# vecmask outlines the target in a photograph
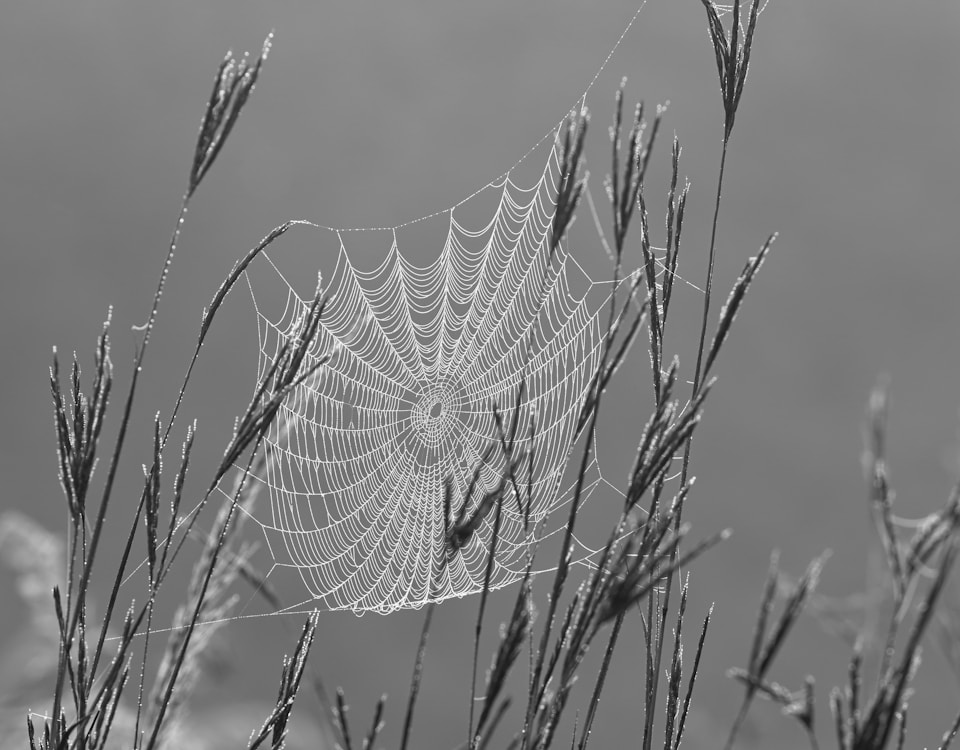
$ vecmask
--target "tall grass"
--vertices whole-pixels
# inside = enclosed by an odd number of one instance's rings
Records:
[[[584,580],[572,581],[572,548],[594,447],[588,439],[575,460],[576,480],[544,612],[534,613],[534,547],[481,686],[476,674],[504,502],[530,506],[531,444],[493,408],[500,440],[489,449],[506,459],[503,480],[494,488],[453,508],[448,485],[445,503],[447,556],[454,557],[491,513],[493,530],[473,638],[472,678],[463,695],[469,706],[462,747],[534,750],[559,745],[586,749],[602,707],[605,683],[629,615],[642,621],[643,668],[636,681],[643,713],[637,720],[637,744],[674,750],[683,743],[713,610],[693,626],[688,613],[689,565],[730,534],[725,530],[694,541],[682,513],[692,490],[693,441],[714,382],[717,360],[774,238],[769,237],[745,264],[718,314],[714,310],[713,287],[720,209],[734,128],[745,87],[761,2],[733,3],[726,21],[712,0],[702,0],[720,81],[723,133],[693,376],[681,377],[678,359],[663,361],[687,207],[688,183],[681,182],[681,144],[673,139],[664,254],[655,252],[647,198],[646,172],[660,132],[661,110],[648,122],[642,104],[625,114],[623,85],[616,93],[607,192],[613,234],[613,281],[628,291],[611,297],[602,352],[579,416],[578,430],[592,435],[603,413],[607,389],[634,341],[646,330],[654,408],[640,432],[619,516]],[[271,45],[269,36],[257,60],[225,58],[204,113],[185,192],[141,338],[112,447],[101,443],[114,383],[108,318],[95,347],[92,384],[84,391],[76,357],[64,383],[56,351],[50,373],[60,474],[69,522],[66,582],[52,590],[58,642],[56,677],[48,718],[26,717],[30,750],[178,747],[178,725],[202,665],[200,655],[216,628],[202,624],[229,614],[233,587],[240,578],[262,583],[239,533],[243,513],[256,499],[256,476],[270,458],[262,443],[289,392],[314,372],[303,365],[326,302],[318,292],[236,423],[236,429],[208,483],[198,509],[182,517],[181,504],[196,434],[188,424],[172,480],[163,464],[193,369],[224,299],[253,260],[296,222],[275,228],[232,269],[203,315],[196,344],[174,406],[165,421],[155,418],[143,485],[118,561],[103,562],[100,545],[108,515],[123,512],[110,503],[137,405],[138,385],[188,205],[219,156],[249,100]],[[886,396],[879,389],[872,397],[865,464],[872,508],[886,557],[894,607],[882,637],[875,685],[864,687],[863,659],[871,644],[859,639],[851,658],[848,683],[830,694],[836,745],[844,750],[906,746],[909,687],[917,668],[920,641],[930,626],[957,551],[960,489],[905,540],[895,514],[884,461]],[[774,558],[762,597],[746,667],[729,673],[745,690],[725,746],[732,749],[755,697],[770,698],[803,727],[812,747],[818,747],[813,677],[795,692],[770,680],[772,666],[804,609],[816,600],[815,588],[826,558],[817,558],[795,584],[785,583]],[[282,666],[275,706],[251,733],[248,748],[283,748],[320,615],[312,614]],[[590,117],[583,112],[565,124],[561,175],[550,239],[550,261],[574,217],[584,188],[583,150]],[[198,540],[201,550],[164,646],[154,644],[155,605],[188,538]],[[345,750],[378,747],[384,703],[378,702],[367,732],[350,726],[344,693],[326,704],[329,740]],[[435,604],[427,607],[399,747],[417,747],[417,701]],[[135,548],[145,550],[147,591],[141,604],[121,603],[121,584],[129,577]],[[196,530],[197,513],[231,474],[234,486],[207,536]],[[593,685],[568,738],[558,735],[578,678]],[[628,236],[638,233],[643,269],[627,282],[623,266]],[[529,654],[525,696],[507,696],[509,677],[525,649]],[[106,610],[91,621],[90,592],[96,576],[111,582]],[[603,649],[598,670],[587,676],[585,657],[591,649]],[[109,454],[102,482],[94,475],[99,455]],[[958,715],[940,745],[946,749],[960,727]],[[785,599],[779,616],[773,617],[778,597]]]

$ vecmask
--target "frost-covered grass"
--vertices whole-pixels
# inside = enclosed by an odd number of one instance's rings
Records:
[[[682,515],[692,492],[693,447],[704,404],[710,396],[718,356],[774,239],[769,237],[747,262],[720,309],[712,296],[720,201],[762,0],[722,10],[703,0],[719,76],[724,125],[695,367],[682,375],[677,361],[663,361],[668,321],[672,320],[673,284],[682,246],[687,190],[680,180],[681,144],[673,140],[664,250],[653,248],[645,172],[659,132],[660,111],[648,125],[641,106],[624,115],[623,87],[616,94],[608,196],[615,281],[621,281],[627,237],[639,241],[643,272],[612,297],[603,350],[580,413],[579,428],[588,435],[604,417],[608,385],[634,340],[646,336],[654,407],[639,435],[620,515],[584,580],[572,577],[571,552],[593,447],[589,439],[573,460],[577,479],[552,577],[532,577],[533,556],[490,660],[479,655],[490,587],[481,591],[472,642],[472,679],[462,747],[587,747],[595,721],[602,716],[605,678],[621,647],[622,625],[628,616],[642,619],[644,668],[637,676],[639,744],[679,748],[693,703],[701,655],[708,642],[710,615],[691,625],[686,608],[689,587],[696,584],[696,560],[729,534],[725,531],[693,536]],[[64,378],[55,353],[51,376],[59,466],[69,523],[65,580],[58,582],[47,559],[22,566],[41,589],[53,586],[52,599],[33,598],[30,605],[48,621],[57,674],[47,712],[26,717],[30,748],[183,747],[192,743],[185,717],[216,622],[230,616],[235,584],[262,584],[261,573],[251,566],[239,529],[244,510],[257,501],[255,481],[270,460],[263,441],[289,393],[313,373],[305,363],[327,301],[320,289],[237,421],[235,433],[210,477],[196,512],[180,511],[195,435],[188,424],[179,453],[169,443],[192,372],[225,298],[252,261],[296,222],[275,228],[232,269],[205,312],[177,401],[168,416],[153,423],[153,452],[146,460],[125,454],[127,433],[135,424],[138,383],[187,207],[230,135],[258,79],[270,39],[256,61],[224,59],[204,114],[188,184],[121,404],[116,440],[109,446],[102,437],[113,388],[109,319],[95,346],[92,383],[85,392],[77,359]],[[960,489],[945,508],[911,527],[895,516],[884,458],[886,395],[879,389],[871,399],[865,466],[877,528],[885,552],[891,607],[878,639],[859,638],[851,656],[848,684],[831,692],[832,722],[815,722],[813,677],[795,692],[771,681],[771,667],[805,608],[816,608],[815,587],[825,559],[816,559],[796,582],[788,583],[773,560],[750,642],[743,644],[747,667],[730,672],[743,688],[743,707],[732,720],[726,746],[731,748],[756,696],[772,699],[807,732],[812,748],[829,733],[840,748],[906,747],[907,703],[923,634],[929,629],[956,552]],[[486,580],[489,584],[504,504],[523,503],[530,454],[514,428],[496,415],[506,477],[495,489],[471,495],[459,510],[445,508],[447,554],[455,556],[482,523],[492,523]],[[310,615],[283,666],[275,704],[246,742],[248,747],[283,747],[321,614]],[[583,149],[589,118],[583,113],[565,123],[561,177],[550,235],[551,253],[564,238],[583,192]],[[145,466],[143,489],[119,559],[103,559],[101,545],[118,475],[129,467]],[[349,726],[344,693],[325,703],[323,741],[346,750],[379,747],[383,701],[376,706],[369,727]],[[200,537],[200,552],[165,641],[158,644],[155,608],[160,590],[168,591],[187,539]],[[414,667],[399,747],[423,747],[417,700],[435,604],[428,604]],[[199,512],[221,487],[232,486],[208,536],[195,529]],[[137,602],[124,601],[122,586],[142,558],[144,589]],[[522,656],[528,665],[525,695],[510,696],[508,678]],[[96,615],[91,608],[92,583],[108,580],[109,600]],[[571,705],[576,680],[591,685],[584,705]],[[591,648],[603,654],[598,669],[590,674],[585,657]],[[536,613],[534,589],[543,586],[547,603]],[[3,526],[7,538],[27,538],[32,532]],[[946,748],[960,724],[959,716],[943,740]],[[491,664],[484,680],[477,677],[480,662]],[[878,677],[864,681],[866,662]]]

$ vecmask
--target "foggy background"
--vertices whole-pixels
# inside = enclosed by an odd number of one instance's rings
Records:
[[[193,200],[147,362],[114,510],[121,528],[135,507],[154,412],[168,415],[198,330],[201,311],[233,263],[272,228],[293,217],[333,226],[389,226],[446,208],[504,172],[573,106],[636,9],[633,2],[482,2],[331,0],[322,3],[170,0],[162,2],[8,2],[0,12],[0,300],[3,366],[0,370],[2,508],[19,510],[59,533],[66,518],[57,479],[47,371],[53,344],[65,355],[76,349],[90,373],[93,344],[109,305],[113,305],[114,419],[118,418],[137,336],[129,327],[144,321],[189,169],[196,133],[217,65],[227,49],[257,51],[270,28],[278,35],[261,80],[231,139]],[[692,656],[695,623],[717,602],[686,736],[691,747],[715,746],[732,722],[742,691],[723,674],[744,664],[770,552],[779,547],[783,569],[797,576],[812,556],[833,548],[820,590],[838,596],[863,590],[871,532],[860,465],[862,419],[869,391],[881,373],[891,377],[891,471],[901,516],[921,515],[941,507],[958,472],[958,278],[960,5],[944,0],[916,4],[874,0],[774,2],[760,19],[747,86],[734,130],[719,228],[714,314],[743,264],[774,230],[781,234],[743,309],[717,370],[719,380],[693,448],[696,485],[686,509],[697,539],[729,525],[736,535],[692,568],[688,652]],[[586,156],[597,200],[609,165],[606,135],[617,82],[628,75],[627,101],[670,102],[647,191],[657,245],[661,240],[670,136],[676,131],[684,147],[681,170],[692,182],[680,273],[702,286],[722,131],[722,106],[704,12],[699,1],[650,0],[587,98],[594,117]],[[423,612],[385,616],[323,615],[311,662],[328,687],[345,686],[355,734],[365,730],[377,697],[388,692],[386,746],[397,742]],[[192,476],[198,493],[252,390],[256,374],[256,331],[250,299],[240,288],[216,324],[183,414],[200,422]],[[476,597],[440,605],[434,621],[413,745],[449,749],[464,740]],[[195,713],[259,699],[240,736],[261,722],[302,616],[234,621],[220,644],[221,677],[204,685]],[[606,477],[622,481],[650,400],[649,361],[639,345],[605,406],[610,418],[600,459]],[[796,690],[808,672],[817,676],[820,736],[829,737],[828,689],[844,680],[848,648],[806,617],[770,675]],[[595,748],[630,744],[641,700],[641,633],[636,621],[625,631],[595,727]],[[911,747],[938,742],[960,702],[957,679],[931,641],[911,705]],[[758,702],[742,746],[804,747],[800,731],[773,706]],[[690,377],[701,298],[687,287],[675,304],[674,347]],[[331,270],[334,255],[301,232],[288,244],[291,262]],[[494,595],[480,669],[514,591]],[[0,644],[25,624],[19,606],[0,605]],[[296,710],[305,724],[319,708],[308,690]],[[615,518],[597,497],[589,507],[603,529]],[[0,602],[17,602],[13,577],[2,572]],[[442,234],[433,247],[409,248],[421,262],[439,253]],[[357,251],[371,265],[389,244]],[[1,683],[8,687],[18,667],[7,661]],[[960,601],[956,576],[947,600]]]

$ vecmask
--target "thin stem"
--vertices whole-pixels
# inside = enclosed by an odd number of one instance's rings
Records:
[[[416,701],[422,677],[423,662],[425,654],[428,636],[435,607],[435,603],[431,602],[428,607],[421,635],[412,679],[404,725],[400,750],[406,750],[408,744]]]
[[[627,610],[625,608],[617,617],[614,623],[600,669],[595,684],[578,747],[581,750],[586,750],[595,718],[604,684]]]
[[[731,750],[736,737],[748,713],[751,701],[746,697],[742,704],[732,727],[730,733],[724,746],[724,750]]]
[[[693,397],[699,394],[702,363],[705,346],[707,328],[710,310],[713,278],[714,274],[716,239],[721,198],[729,139],[725,137],[723,143],[712,224],[708,261],[708,268],[705,288],[703,309],[697,359],[693,384]],[[685,455],[684,470],[687,466],[687,456]]]
[[[140,737],[140,726],[143,710],[143,701],[145,686],[147,662],[149,651],[150,640],[155,603],[156,591],[155,587],[152,587],[151,596],[148,605],[146,628],[144,635],[144,644],[143,648],[138,689],[137,707],[136,712],[134,730],[134,738]]]
[[[474,706],[476,699],[476,679],[479,655],[479,648],[483,622],[490,585],[490,580],[494,563],[498,538],[502,515],[503,497],[498,498],[494,525],[485,573],[478,614],[476,622],[472,665],[468,728],[468,750],[472,750],[478,739],[474,737]]]

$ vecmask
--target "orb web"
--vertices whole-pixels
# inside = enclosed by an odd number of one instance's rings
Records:
[[[497,198],[493,215],[482,225],[466,226],[457,220],[479,193],[449,211],[446,239],[434,261],[420,267],[408,260],[393,228],[379,265],[370,272],[356,269],[344,245],[344,230],[334,230],[339,246],[335,268],[322,287],[327,303],[305,368],[324,363],[287,398],[266,439],[266,473],[260,479],[269,491],[269,515],[258,519],[275,566],[296,571],[312,598],[323,608],[386,612],[473,593],[482,589],[493,524],[492,513],[454,554],[446,545],[445,488],[449,481],[451,508],[472,511],[477,500],[500,484],[508,470],[503,450],[488,450],[501,439],[493,409],[504,424],[515,425],[516,443],[534,458],[523,470],[522,499],[509,492],[504,500],[490,587],[499,589],[522,576],[531,546],[550,533],[542,521],[569,496],[562,488],[564,468],[575,440],[584,399],[600,359],[605,327],[598,318],[611,294],[610,284],[593,284],[563,243],[550,255],[550,231],[560,173],[559,143],[555,140],[539,180],[528,188],[516,185],[509,174],[483,190]],[[255,279],[248,279],[258,318],[260,379],[269,371],[282,345],[294,336],[308,303],[282,275],[281,262],[265,254],[266,264],[287,289],[283,314],[271,319],[257,303]]]
[[[509,490],[504,501],[489,586],[497,589],[522,578],[532,549],[564,528],[565,514],[555,512],[573,499],[575,482],[564,472],[575,444],[596,436],[579,434],[580,416],[605,343],[610,297],[634,285],[638,270],[615,283],[591,278],[564,241],[551,254],[549,236],[560,174],[562,121],[502,176],[448,209],[396,227],[338,229],[325,227],[338,244],[335,267],[322,286],[326,302],[305,368],[320,367],[289,395],[266,436],[264,472],[251,478],[266,487],[269,500],[250,516],[262,530],[272,566],[266,578],[287,571],[300,580],[311,598],[282,611],[303,607],[385,613],[479,592],[483,587],[493,528],[493,514],[488,514],[462,546],[451,552],[447,544],[446,487],[449,482],[451,508],[471,514],[478,498],[502,484],[507,467],[503,452],[489,449],[500,441],[494,406],[505,424],[515,425],[519,451],[535,456],[520,501]],[[283,275],[283,259],[265,251],[246,273],[258,320],[260,383],[283,347],[297,335],[308,302]],[[398,230],[428,219],[446,219],[446,236],[430,263],[415,263]],[[389,238],[371,251],[381,260],[372,271],[361,271],[351,259],[344,236],[354,233]],[[279,281],[285,298],[281,313],[269,315],[258,301],[256,274],[267,273]],[[579,499],[585,503],[600,485],[619,495],[621,491],[601,475],[595,449]],[[581,212],[588,211],[596,230],[592,244],[613,261],[588,184]],[[513,172],[546,144],[548,153],[538,179],[514,181]],[[642,2],[579,99],[579,108],[645,6]],[[590,566],[597,551],[574,536],[574,562]],[[652,248],[662,278],[664,248]]]

